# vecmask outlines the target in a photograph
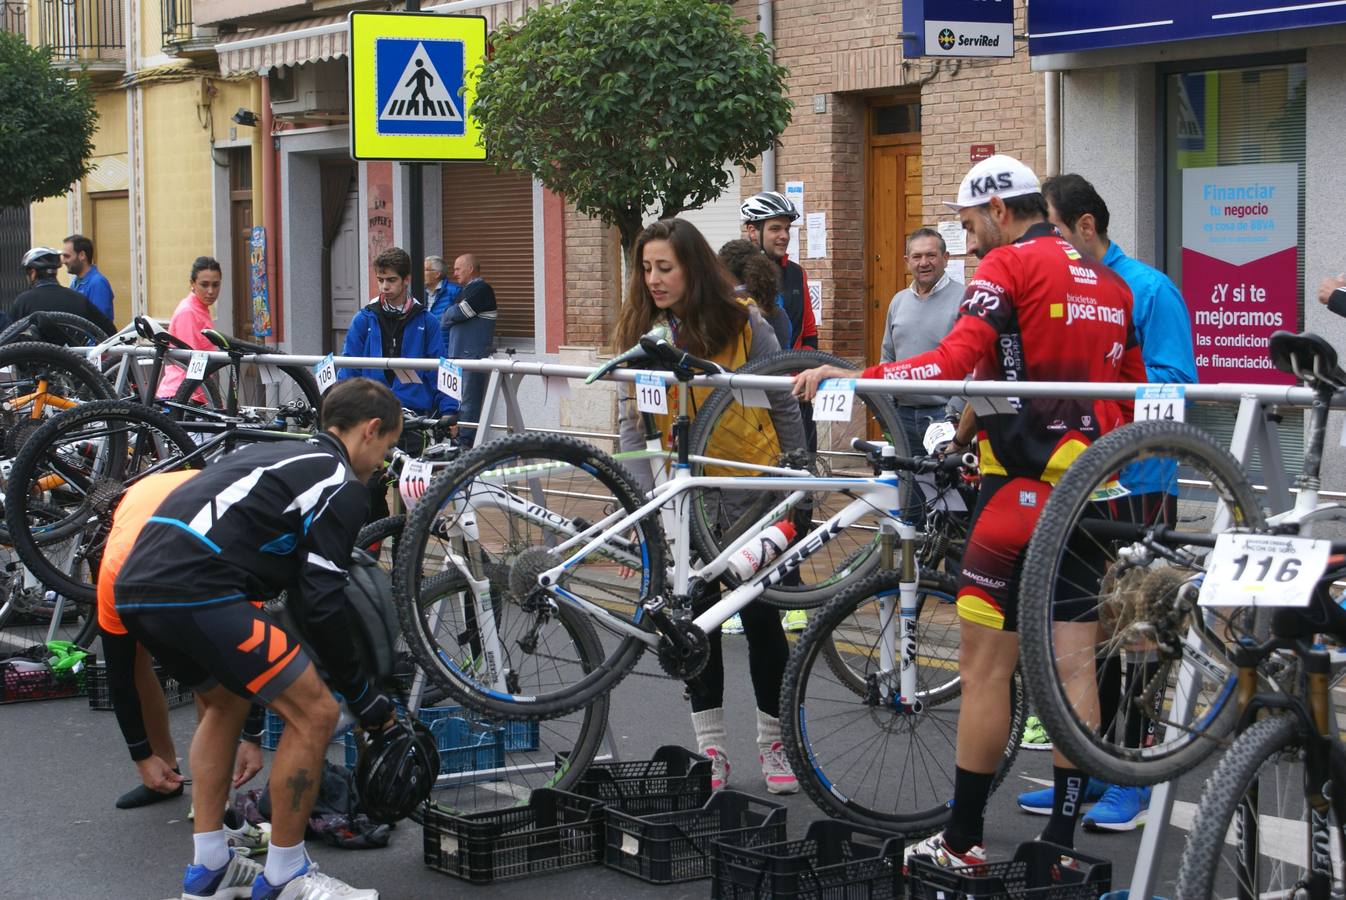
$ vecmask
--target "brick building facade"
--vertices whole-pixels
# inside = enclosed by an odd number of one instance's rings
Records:
[[[776,60],[789,69],[788,88],[795,112],[777,150],[775,188],[782,191],[787,181],[804,181],[806,212],[826,213],[827,256],[809,259],[802,227],[799,261],[822,288],[821,347],[857,361],[876,352],[875,320],[881,322],[891,294],[908,283],[901,261],[903,236],[912,227],[955,218],[941,201],[952,198],[969,165],[972,144],[994,144],[997,151],[1015,155],[1045,175],[1044,76],[1030,72],[1025,47],[1011,60],[905,60],[902,53],[900,3],[846,0],[821,5],[811,0],[778,0],[773,4]],[[617,306],[620,258],[615,237],[571,211],[566,220],[566,344],[602,347]],[[906,163],[897,180],[877,184],[873,156],[883,130],[906,127],[905,145],[919,149],[919,160]],[[895,201],[894,189],[911,199],[900,222],[884,222],[880,213]],[[733,202],[762,188],[760,171],[743,175],[739,193],[719,202]],[[735,0],[734,11],[756,29],[757,0]],[[878,121],[876,110],[897,107],[903,114]],[[1025,32],[1022,5],[1016,12],[1016,34]]]

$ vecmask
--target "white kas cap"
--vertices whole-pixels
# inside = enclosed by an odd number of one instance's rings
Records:
[[[997,154],[980,161],[971,168],[963,179],[958,192],[957,202],[945,202],[946,206],[955,210],[987,204],[993,195],[1005,199],[1041,192],[1041,187],[1038,178],[1030,168],[1015,158],[1002,154]]]

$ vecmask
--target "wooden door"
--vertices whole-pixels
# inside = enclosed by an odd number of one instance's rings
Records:
[[[245,340],[254,340],[251,292],[251,233],[253,225],[252,186],[250,151],[245,148],[230,150],[230,259],[232,286],[231,306],[232,310],[231,321],[227,323],[217,320],[216,328],[231,328],[230,334]]]
[[[129,199],[125,191],[107,195],[92,195],[93,217],[92,239],[95,247],[95,261],[99,269],[107,278],[114,292],[114,321],[119,327],[128,324],[132,318],[132,297]]]
[[[365,300],[362,290],[364,280],[359,261],[360,250],[358,236],[359,214],[359,196],[358,183],[353,179],[345,201],[345,207],[340,224],[329,253],[330,325],[324,352],[340,353],[344,346],[345,337],[353,318]]]
[[[866,269],[865,318],[866,325],[865,365],[878,364],[887,313],[892,297],[910,282],[904,260],[906,236],[923,224],[920,113],[920,103],[887,99],[871,106],[868,111],[866,129],[867,146],[865,237]],[[870,421],[870,439],[878,439],[877,423]]]

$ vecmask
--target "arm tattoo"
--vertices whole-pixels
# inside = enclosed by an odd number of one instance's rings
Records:
[[[290,789],[292,794],[290,807],[291,811],[298,811],[301,807],[301,798],[310,788],[314,787],[316,783],[310,779],[308,769],[299,769],[294,776],[287,778],[286,784]]]

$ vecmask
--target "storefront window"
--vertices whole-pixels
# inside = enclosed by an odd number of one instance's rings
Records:
[[[1267,341],[1273,330],[1300,330],[1303,319],[1304,243],[1305,111],[1306,66],[1300,61],[1280,64],[1169,73],[1164,77],[1164,160],[1165,270],[1184,293],[1192,323],[1198,374],[1202,383],[1289,383],[1293,380],[1272,368],[1267,360]],[[1233,406],[1194,408],[1188,418],[1226,439],[1233,427]],[[1288,421],[1279,431],[1287,459],[1296,460],[1303,429]]]

